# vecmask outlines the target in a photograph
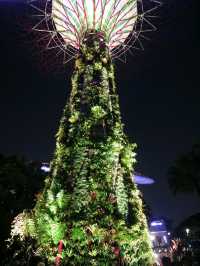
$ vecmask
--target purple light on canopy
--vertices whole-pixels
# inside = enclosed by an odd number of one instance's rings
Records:
[[[132,178],[134,183],[141,185],[150,185],[154,183],[155,183],[154,179],[151,178],[146,176],[143,176],[139,174],[133,174]]]

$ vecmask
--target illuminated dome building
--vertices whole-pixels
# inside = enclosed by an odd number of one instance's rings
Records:
[[[164,248],[168,247],[170,243],[169,240],[169,234],[170,234],[167,230],[166,222],[162,219],[158,219],[160,220],[155,220],[151,221],[149,228],[154,249],[159,252],[161,252],[163,248]]]

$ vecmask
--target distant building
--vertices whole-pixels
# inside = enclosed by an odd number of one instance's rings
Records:
[[[169,234],[167,230],[166,222],[162,219],[158,220],[155,220],[151,221],[149,228],[151,238],[152,242],[154,248],[161,248],[168,247],[169,243]]]

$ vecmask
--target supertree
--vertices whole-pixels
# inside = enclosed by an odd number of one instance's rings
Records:
[[[114,77],[114,67],[112,63],[112,58],[118,56],[126,51],[130,44],[137,40],[139,32],[137,23],[146,20],[145,15],[149,15],[149,12],[138,13],[143,2],[135,0],[51,0],[44,11],[44,20],[48,26],[44,31],[51,35],[47,46],[58,47],[71,58],[75,56],[75,66],[71,81],[71,93],[64,110],[57,136],[55,153],[51,165],[51,170],[45,182],[45,187],[42,193],[38,194],[36,204],[33,210],[25,211],[17,216],[13,222],[10,243],[10,250],[14,251],[9,259],[5,260],[5,265],[90,265],[107,266],[117,265],[150,266],[154,261],[146,218],[143,212],[143,206],[139,191],[132,180],[133,169],[136,161],[135,156],[136,144],[131,144],[123,131],[118,99]]]

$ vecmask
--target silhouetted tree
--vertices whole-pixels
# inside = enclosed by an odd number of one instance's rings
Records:
[[[173,166],[169,169],[169,175],[168,182],[171,189],[174,193],[174,194],[179,193],[192,193],[196,192],[200,198],[200,143],[198,143],[193,146],[191,151],[188,153],[181,156],[175,161]]]
[[[0,242],[1,242],[0,246],[3,247],[4,246],[3,242],[9,235],[10,228],[10,224],[14,217],[24,209],[32,208],[35,203],[34,201],[35,195],[40,189],[43,185],[44,176],[44,172],[40,170],[40,163],[36,162],[28,162],[24,159],[16,156],[4,156],[0,154],[0,218],[1,216],[0,223],[1,233]]]

